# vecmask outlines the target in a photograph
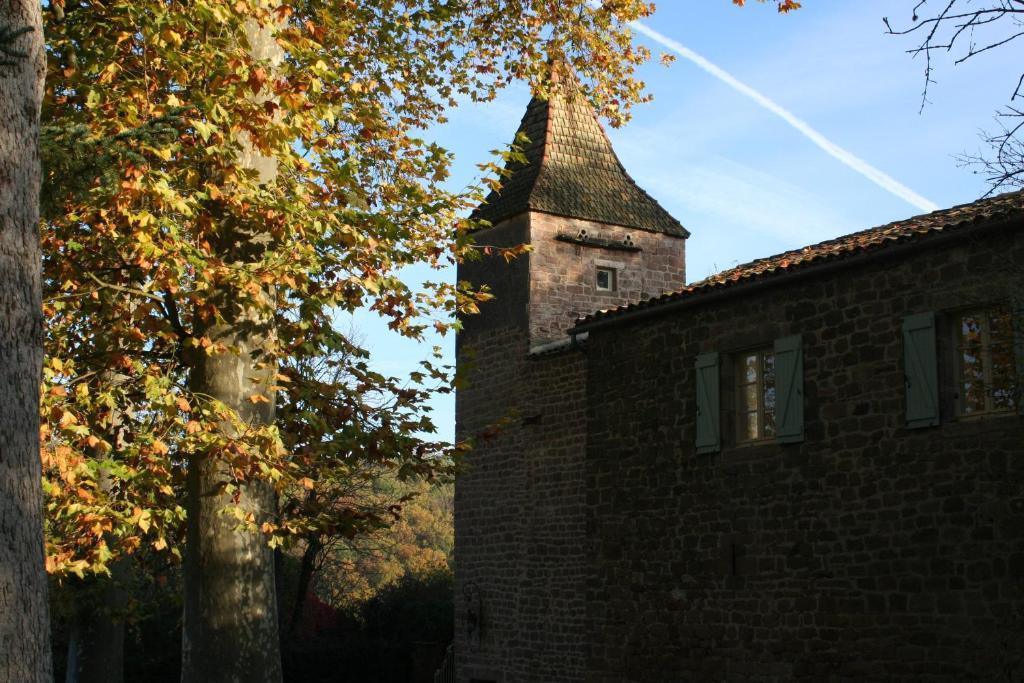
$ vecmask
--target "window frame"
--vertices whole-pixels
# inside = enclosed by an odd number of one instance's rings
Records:
[[[595,267],[595,285],[596,291],[603,292],[614,292],[618,291],[618,268],[612,266],[597,264]],[[610,287],[602,287],[600,284],[600,275],[603,271],[609,273]]]
[[[1015,348],[1015,333],[1016,329],[1015,310],[1011,303],[1004,301],[991,302],[960,308],[949,313],[948,318],[951,322],[953,372],[952,383],[954,399],[953,404],[955,419],[968,421],[987,418],[1017,415],[1021,409],[1021,382],[1020,369],[1016,367]],[[1014,361],[1012,371],[1012,393],[1014,404],[1007,408],[995,408],[993,398],[993,371],[991,339],[991,322],[992,310],[1003,308],[1009,318],[1007,346]],[[980,332],[981,340],[980,356],[982,364],[982,381],[984,392],[984,409],[966,413],[966,401],[964,395],[964,373],[963,352],[965,348],[963,333],[963,319],[968,316],[979,317],[982,321]]]
[[[775,356],[774,345],[764,345],[735,352],[732,367],[734,377],[731,383],[734,394],[734,434],[736,447],[752,446],[777,443],[777,434],[765,434],[766,416],[768,412],[765,403],[764,369],[766,355]],[[745,401],[745,388],[753,385],[757,387],[757,405],[755,411],[748,410]],[[753,355],[757,358],[756,378],[754,382],[746,382],[746,360]],[[749,416],[753,412],[757,415],[757,438],[749,438],[746,432]],[[770,412],[775,416],[775,405]]]

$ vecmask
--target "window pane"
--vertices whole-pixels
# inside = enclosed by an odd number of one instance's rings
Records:
[[[772,386],[774,389],[775,380],[774,357],[774,352],[764,352],[763,357],[763,366],[764,382],[765,386]]]
[[[775,374],[774,363],[774,353],[769,352],[765,352],[763,358],[763,408],[765,412],[774,414],[776,399]]]
[[[740,425],[741,431],[740,436],[741,440],[749,441],[758,439],[757,418],[757,413],[753,412],[740,415]]]
[[[775,381],[774,372],[771,379],[772,383],[768,384],[767,371],[765,377],[764,398],[765,396],[764,413],[764,433],[761,435],[766,437],[775,435]]]
[[[1012,320],[1009,310],[1005,308],[997,308],[990,311],[989,326],[989,340],[991,360],[991,370],[990,385],[992,397],[992,409],[999,411],[1010,411],[1015,409],[1016,364],[1013,349],[1013,339]]]
[[[742,411],[751,411],[756,412],[758,409],[758,399],[757,384],[750,384],[742,387],[741,400],[742,401],[741,408]]]
[[[980,354],[964,349],[960,355],[961,381],[961,398],[963,413],[970,414],[985,411],[985,390],[983,364]]]
[[[992,371],[991,386],[993,406],[993,410],[1012,410],[1016,407],[1014,394],[1015,384],[1015,360],[1012,346],[1006,343],[991,347],[991,365]]]
[[[757,354],[751,354],[743,358],[742,365],[742,383],[753,383],[757,381],[758,370],[757,365]]]
[[[970,348],[980,348],[982,341],[981,333],[982,325],[981,316],[971,314],[963,316],[961,320],[961,345]]]
[[[1008,310],[1004,308],[995,308],[990,313],[990,344],[994,346],[1000,344],[1004,344],[1008,345],[1012,344],[1012,323],[1011,316]]]

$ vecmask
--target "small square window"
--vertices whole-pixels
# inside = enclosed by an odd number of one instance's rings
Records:
[[[958,409],[959,415],[970,416],[990,413],[1013,412],[1017,406],[1017,383],[1013,345],[1013,335],[1011,314],[1006,306],[964,312],[956,318]]]
[[[615,268],[603,267],[598,267],[596,273],[596,288],[600,291],[617,291],[617,272]]]
[[[775,360],[774,350],[767,348],[740,354],[737,359],[736,376],[737,416],[737,443],[747,443],[767,440],[775,437],[775,407],[776,403]]]

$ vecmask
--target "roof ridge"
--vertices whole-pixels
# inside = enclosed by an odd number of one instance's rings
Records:
[[[550,98],[547,100],[540,100],[535,95],[530,103],[532,104],[534,100],[545,102],[546,114],[544,117],[544,143],[541,149],[541,156],[538,162],[538,166],[537,171],[529,188],[527,198],[527,208],[533,208],[532,199],[533,193],[541,178],[545,173],[547,160],[549,152],[549,147],[552,142],[552,132],[550,108],[551,104]],[[558,80],[556,77],[558,71],[553,69],[552,74],[553,81],[557,86]]]

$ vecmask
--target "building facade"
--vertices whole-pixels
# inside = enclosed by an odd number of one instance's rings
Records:
[[[464,385],[457,394],[457,433],[476,444],[456,485],[456,668],[459,681],[1020,680],[1024,677],[1024,386],[1024,193],[1014,193],[894,223],[733,268],[698,283],[685,284],[686,230],[628,177],[587,104],[568,94],[531,102],[520,129],[531,140],[500,193],[492,195],[477,213],[494,226],[479,233],[478,243],[497,247],[528,243],[532,251],[509,263],[495,257],[463,265],[459,277],[490,286],[496,298],[467,320],[456,350]]]

